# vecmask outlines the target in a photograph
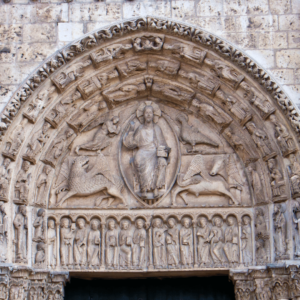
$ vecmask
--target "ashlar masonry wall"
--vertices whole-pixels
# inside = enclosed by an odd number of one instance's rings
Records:
[[[167,17],[197,25],[231,42],[244,51],[272,74],[275,79],[279,82],[297,106],[300,108],[300,0],[161,0],[152,1],[148,0],[135,1],[121,0],[111,1],[77,0],[67,3],[62,0],[55,0],[49,1],[11,0],[10,3],[0,3],[0,112],[20,83],[44,60],[54,52],[70,42],[86,33],[107,24],[129,18],[148,14]]]

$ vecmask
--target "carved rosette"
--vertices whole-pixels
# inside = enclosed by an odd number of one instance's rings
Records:
[[[2,152],[3,158],[0,168],[0,223],[1,263],[12,263],[16,266],[29,267],[40,270],[83,272],[157,272],[161,270],[174,274],[179,270],[185,271],[249,270],[244,279],[234,279],[236,299],[287,299],[298,296],[297,269],[293,272],[278,266],[300,258],[299,204],[297,198],[300,194],[300,171],[298,147],[299,117],[289,100],[269,78],[267,74],[242,53],[204,31],[174,22],[149,17],[126,22],[98,31],[67,47],[44,64],[42,68],[28,80],[8,104],[1,117]],[[16,295],[54,299],[62,298],[61,281],[54,281],[47,275],[30,275],[24,268],[27,278],[9,275],[12,280],[0,285],[0,294],[15,300]],[[265,269],[269,263],[274,264],[274,269]],[[37,276],[33,283],[30,276]]]

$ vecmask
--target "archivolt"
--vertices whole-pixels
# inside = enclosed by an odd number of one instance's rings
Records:
[[[250,174],[254,168],[250,166],[258,161],[265,162],[257,166],[261,171],[262,177],[257,179],[264,186],[265,192],[255,190],[256,182],[251,182],[257,205],[298,197],[300,190],[298,179],[290,189],[290,175],[286,170],[287,165],[293,166],[298,158],[293,155],[297,153],[300,128],[300,117],[289,99],[267,73],[248,57],[228,43],[200,29],[173,21],[151,17],[146,17],[121,23],[94,32],[67,46],[46,61],[26,82],[11,99],[1,116],[2,152],[4,157],[15,163],[14,172],[7,177],[8,186],[2,191],[1,200],[8,201],[10,197],[15,204],[28,204],[28,199],[35,199],[34,206],[44,206],[39,204],[38,175],[50,173],[68,152],[68,148],[77,135],[94,127],[101,123],[101,116],[107,117],[112,109],[143,99],[158,101],[163,105],[174,107],[185,113],[178,117],[179,122],[185,123],[187,114],[194,114],[207,122],[224,137],[240,157]],[[9,194],[9,182],[14,182],[15,186]],[[31,182],[26,186],[18,184],[23,180]],[[223,216],[224,220],[231,213],[225,210]],[[31,181],[27,172],[31,168]],[[44,189],[49,192],[49,186]],[[208,218],[212,218],[214,211]]]

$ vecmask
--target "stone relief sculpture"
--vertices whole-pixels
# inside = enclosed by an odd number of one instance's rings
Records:
[[[159,107],[154,103],[150,102],[146,102],[142,104],[137,111],[137,117],[140,121],[141,124],[136,129],[133,121],[130,125],[129,129],[123,138],[123,143],[126,148],[131,149],[137,149],[136,153],[133,158],[133,166],[139,189],[137,193],[142,199],[149,200],[156,199],[162,196],[161,190],[166,187],[166,171],[168,164],[168,157],[171,150],[168,146],[166,142],[160,126],[156,124],[161,114]]]
[[[132,262],[133,268],[140,269],[142,269],[146,264],[146,238],[145,221],[140,218],[136,220],[136,224],[135,225],[136,229],[134,231],[132,241]]]
[[[48,247],[47,251],[48,255],[48,264],[50,268],[55,268],[56,264],[57,252],[57,248],[56,246],[58,241],[57,240],[56,230],[55,226],[56,226],[55,222],[53,219],[49,219],[48,221],[47,238],[47,243]]]
[[[47,197],[50,181],[50,174],[52,170],[50,166],[45,165],[42,170],[42,172],[39,176],[38,175],[36,188],[37,188],[36,194],[36,198],[34,202],[37,206],[45,207],[46,206],[46,202],[45,201]]]
[[[287,241],[286,220],[284,215],[285,209],[286,209],[284,204],[276,204],[274,207],[273,219],[274,227],[274,237],[275,251],[276,259],[282,259],[285,255],[286,257]],[[287,255],[287,259],[289,258]]]
[[[79,156],[79,151],[80,149],[84,150],[93,151],[100,151],[110,146],[111,142],[111,138],[119,134],[121,129],[119,125],[118,126],[119,120],[119,116],[115,116],[110,119],[104,118],[103,117],[100,121],[96,121],[101,125],[102,123],[102,125],[97,131],[94,136],[92,141],[86,143],[78,146],[76,147],[75,151]],[[85,130],[85,131],[93,129],[93,124],[92,122]]]
[[[240,299],[264,298],[289,299],[300,297],[300,289],[296,286],[298,268],[293,265],[283,269],[278,263],[299,259],[300,246],[297,205],[300,191],[299,185],[298,146],[299,117],[291,103],[259,67],[242,53],[198,30],[172,22],[161,25],[160,20],[148,17],[111,30],[101,31],[69,46],[41,67],[47,75],[42,81],[42,74],[31,76],[26,87],[19,91],[4,112],[0,125],[3,160],[0,169],[0,200],[10,202],[0,205],[0,261],[13,264],[13,271],[4,266],[10,282],[2,289],[12,299],[32,298],[63,299],[62,285],[69,271],[79,274],[93,272],[96,276],[102,272],[114,273],[131,272],[172,272],[171,269],[182,269],[185,275],[191,270],[205,272],[208,267],[217,272],[229,272]],[[41,285],[41,270],[53,273],[44,276],[45,282]],[[22,284],[14,282],[11,278],[18,278]],[[291,281],[289,288],[283,277]],[[273,218],[268,218],[274,206]],[[268,263],[275,264],[271,272]],[[254,265],[261,266],[258,273]],[[285,177],[286,168],[290,183]]]
[[[28,236],[28,225],[27,214],[27,210],[26,206],[22,205],[18,207],[17,212],[14,218],[13,223],[15,234],[14,233],[15,255],[15,262],[20,263],[26,263],[27,261],[27,250],[28,240],[27,242]]]
[[[8,243],[7,245],[8,239],[8,233],[9,227],[8,229],[9,224],[7,215],[4,203],[0,203],[0,262],[5,262],[7,259],[6,255],[7,255],[7,250]]]
[[[9,168],[11,161],[9,158],[4,158],[3,161],[2,165],[0,167],[0,200],[4,201],[8,201],[8,195],[11,178],[11,171]]]
[[[242,221],[241,240],[241,245],[242,259],[243,263],[247,266],[251,265],[253,261],[253,253],[252,255],[253,250],[252,235],[251,220],[249,216],[246,215],[242,217]]]
[[[37,131],[33,134],[31,139],[27,146],[28,146],[26,153],[23,155],[23,159],[26,160],[30,161],[32,164],[36,164],[37,155],[39,155],[43,148],[49,138],[49,134],[47,133],[49,129],[51,126],[48,122],[44,122],[42,129],[41,129]]]
[[[24,117],[28,119],[31,123],[35,123],[37,119],[38,116],[42,110],[47,104],[47,103],[51,101],[53,96],[52,95],[56,89],[54,86],[53,86],[48,89],[43,91],[42,91],[38,94],[36,99],[30,103],[28,108],[26,112],[24,113],[23,114]]]
[[[107,194],[120,200],[126,206],[126,201],[121,193],[123,186],[121,179],[111,174],[108,164],[102,153],[99,153],[97,157],[97,162],[89,172],[86,171],[89,166],[89,158],[86,156],[79,156],[74,159],[68,159],[63,163],[61,171],[56,183],[56,187],[57,201],[56,206],[61,206],[66,200],[75,195],[83,196],[93,194],[101,191],[107,188]],[[59,194],[64,192],[66,191],[60,199]]]
[[[74,140],[75,136],[74,131],[70,128],[68,128],[65,130],[60,134],[56,137],[49,147],[43,159],[43,162],[55,168],[56,165],[59,159],[65,151],[70,143]]]
[[[30,168],[30,162],[25,160],[22,162],[22,166],[17,176],[16,182],[14,188],[14,202],[17,203],[22,204],[27,203],[28,199],[29,188],[29,184],[31,175],[32,174],[28,172]]]

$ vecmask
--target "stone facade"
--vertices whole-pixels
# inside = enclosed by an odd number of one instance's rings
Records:
[[[57,0],[32,2],[27,0],[13,0],[6,4],[3,1],[0,5],[0,84],[0,104],[2,109],[18,86],[45,58],[68,43],[80,37],[84,34],[107,24],[129,18],[141,16],[146,14],[167,17],[199,26],[231,42],[236,46],[243,50],[269,72],[282,86],[296,105],[300,104],[299,92],[300,86],[299,72],[300,50],[299,15],[300,9],[299,0],[250,0],[244,1],[222,0],[144,1],[114,1],[96,2],[89,0],[66,3]]]
[[[32,68],[37,57],[43,61],[19,88],[3,111],[0,124],[2,162],[0,168],[0,250],[2,299],[63,299],[63,287],[69,273],[97,277],[134,277],[141,273],[171,276],[194,274],[228,274],[235,284],[236,299],[299,299],[298,266],[300,255],[300,162],[299,151],[300,117],[292,103],[276,83],[250,56],[264,55],[263,63],[266,69],[276,67],[277,76],[296,75],[297,53],[293,49],[293,58],[289,55],[288,42],[281,31],[265,33],[278,23],[277,14],[268,19],[264,15],[278,12],[273,5],[249,3],[247,8],[231,1],[211,7],[200,1],[196,6],[196,13],[219,15],[228,14],[235,29],[247,28],[251,33],[239,32],[231,37],[238,43],[242,40],[247,53],[242,53],[231,44],[199,28],[165,18],[139,17],[97,30],[66,46],[49,59],[44,58],[61,46],[58,41],[74,40],[76,34],[100,19],[120,18],[126,12],[149,10],[135,3],[61,3],[52,5],[62,9],[38,11],[39,3],[23,5],[31,8],[13,16],[12,20],[32,20],[19,27],[21,38],[16,34],[11,37],[21,43],[13,56],[20,70],[16,72],[12,63],[3,63],[6,83],[17,85],[25,72],[21,67]],[[166,6],[159,3],[151,8],[156,12],[169,8],[175,18],[193,19],[195,2],[175,1]],[[11,3],[1,5],[7,10],[15,6]],[[43,24],[32,22],[39,17]],[[58,23],[50,22],[52,15]],[[264,30],[257,34],[257,27]],[[249,40],[242,39],[249,33]],[[37,47],[46,52],[41,54]]]

